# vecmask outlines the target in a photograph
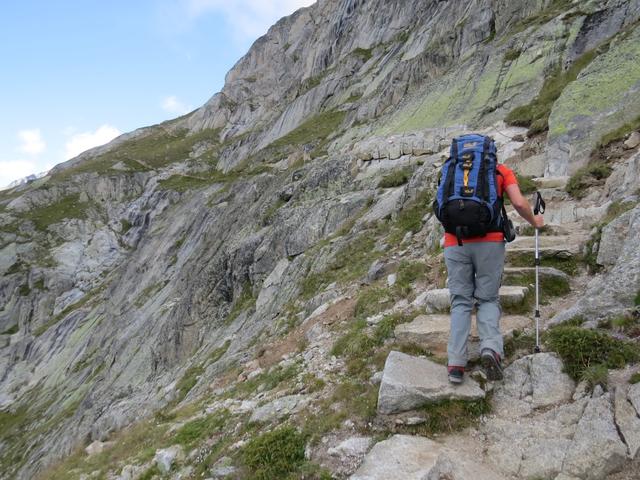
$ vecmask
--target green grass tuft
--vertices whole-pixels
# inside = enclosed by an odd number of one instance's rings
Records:
[[[399,243],[407,232],[418,233],[422,228],[422,220],[424,216],[431,208],[431,202],[432,196],[430,191],[424,190],[418,194],[416,198],[403,207],[395,221],[389,225],[391,232],[389,239],[390,243],[395,244]]]
[[[281,480],[301,466],[305,460],[305,453],[306,437],[291,426],[285,426],[262,434],[250,440],[242,449],[242,459],[252,474],[251,478],[257,480]]]
[[[625,124],[618,128],[604,135],[600,140],[598,144],[600,148],[606,147],[612,143],[616,141],[624,139],[627,135],[634,131],[640,131],[640,115],[630,122]]]
[[[394,171],[386,175],[382,178],[378,184],[378,188],[389,188],[398,187],[407,183],[411,177],[412,172],[410,168],[403,168]]]
[[[504,344],[504,352],[506,358],[511,358],[520,350],[524,350],[528,352],[533,352],[535,345],[535,335],[515,330],[510,338],[505,339]]]
[[[199,378],[204,372],[204,367],[201,365],[195,365],[188,368],[183,375],[176,385],[176,391],[178,392],[178,396],[173,403],[176,404],[183,400],[198,382]]]
[[[120,224],[121,222],[121,230],[120,234],[123,235],[124,235],[131,229],[133,225],[132,226],[131,222],[126,219],[121,219]]]
[[[612,168],[608,165],[601,163],[595,163],[581,168],[572,175],[566,185],[566,191],[573,197],[577,199],[584,198],[592,187],[596,186],[603,185],[612,172]]]
[[[372,58],[372,49],[357,48],[351,53],[354,55],[362,59],[365,63]]]
[[[402,260],[398,268],[396,282],[393,288],[400,296],[408,296],[412,290],[412,284],[421,279],[426,279],[427,269],[427,264],[423,261],[414,261]]]
[[[509,62],[514,61],[518,58],[519,58],[522,52],[520,49],[510,49],[505,52],[504,59],[505,62]]]
[[[229,420],[230,415],[229,411],[225,409],[203,417],[187,422],[176,431],[173,440],[175,443],[191,448],[205,439],[212,436],[221,430]]]
[[[331,110],[319,114],[308,119],[295,129],[269,145],[266,149],[278,149],[284,147],[295,145],[300,146],[317,142],[325,139],[339,128],[346,115],[345,111]]]
[[[19,332],[19,325],[17,324],[16,324],[2,332],[3,335],[12,335]]]
[[[212,351],[208,358],[209,363],[214,363],[218,361],[227,351],[231,343],[230,340],[226,340],[222,346],[217,348]]]
[[[138,478],[138,480],[152,480],[155,478],[161,478],[162,476],[162,472],[161,472],[156,464],[153,464],[153,465],[143,472]]]
[[[247,282],[243,287],[241,295],[234,301],[233,306],[225,320],[225,324],[228,325],[232,323],[241,313],[255,306],[256,298],[253,293],[251,285]]]
[[[488,399],[483,399],[475,401],[453,400],[445,400],[435,403],[428,404],[416,410],[425,416],[427,422],[421,425],[400,427],[403,432],[425,436],[455,433],[476,424],[479,418],[491,412],[491,405]]]
[[[627,363],[640,360],[640,350],[636,345],[616,339],[601,331],[589,330],[574,326],[561,325],[546,332],[544,340],[549,349],[559,354],[563,359],[567,373],[575,380],[580,380],[587,369],[600,364],[612,369],[624,367]]]
[[[608,367],[604,364],[595,364],[588,367],[583,370],[581,377],[581,381],[586,381],[590,389],[592,389],[599,385],[606,390],[608,383]]]
[[[630,377],[629,382],[631,384],[633,384],[640,383],[640,372],[636,372]]]

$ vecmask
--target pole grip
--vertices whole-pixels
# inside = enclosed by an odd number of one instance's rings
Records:
[[[539,191],[536,191],[535,194],[536,198],[535,202],[534,213],[536,215],[540,214],[544,214],[546,206],[545,202],[542,197]]]

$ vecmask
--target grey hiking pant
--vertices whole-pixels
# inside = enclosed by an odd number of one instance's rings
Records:
[[[445,247],[444,256],[448,272],[448,287],[450,291],[451,309],[451,325],[448,346],[448,365],[467,366],[467,343],[471,327],[471,317],[474,304],[477,308],[476,315],[477,328],[481,342],[480,349],[489,348],[503,356],[503,341],[499,325],[501,313],[499,290],[504,265],[505,247],[504,242],[480,242],[476,243],[466,243],[461,246]]]

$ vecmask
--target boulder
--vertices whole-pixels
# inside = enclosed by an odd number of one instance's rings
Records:
[[[103,452],[105,448],[107,448],[114,444],[111,442],[103,442],[96,440],[89,445],[85,448],[85,452],[90,456],[98,454]]]
[[[255,422],[266,422],[284,417],[298,411],[305,406],[308,401],[306,395],[291,395],[276,399],[256,409],[251,416],[250,421]]]
[[[493,399],[495,411],[500,411],[504,417],[520,417],[529,414],[535,409],[566,403],[571,400],[575,389],[575,383],[563,370],[563,363],[554,353],[540,353],[523,357],[515,361],[504,370],[504,381],[496,386]]]
[[[358,220],[357,224],[366,224],[375,222],[391,215],[400,209],[405,193],[406,188],[404,186],[386,190],[384,194],[379,197],[377,202],[369,209],[365,215]]]
[[[348,471],[352,473],[361,459],[365,456],[371,445],[373,440],[369,437],[352,437],[346,439],[334,447],[329,448],[327,452],[329,456],[337,458],[344,467],[349,466]]]
[[[436,465],[441,446],[433,441],[422,437],[402,435],[395,435],[389,439],[378,443],[371,450],[358,470],[351,476],[349,480],[421,480],[426,478]]]
[[[155,454],[154,461],[161,473],[167,473],[171,470],[173,465],[184,457],[184,452],[181,446],[175,445],[165,449],[161,449],[157,450]]]
[[[396,351],[392,351],[387,358],[384,369],[378,397],[378,413],[383,414],[391,414],[411,410],[429,403],[433,403],[448,399],[457,400],[476,400],[484,398],[485,393],[473,379],[467,377],[463,384],[455,386],[449,382],[446,367],[424,358],[415,357]]]
[[[624,143],[625,148],[628,149],[633,149],[639,146],[640,144],[640,132],[636,131],[632,132]]]
[[[366,276],[366,282],[370,284],[382,277],[385,268],[385,264],[379,260],[375,260],[370,266]]]
[[[621,467],[625,462],[627,454],[627,448],[620,438],[614,420],[614,416],[609,392],[597,396],[599,387],[595,388],[594,395],[587,405],[584,413],[578,424],[572,443],[565,457],[563,468],[565,473],[587,480],[598,480]]]

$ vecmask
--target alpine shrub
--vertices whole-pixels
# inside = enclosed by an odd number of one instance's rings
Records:
[[[640,352],[637,346],[614,338],[603,332],[593,330],[589,330],[574,326],[563,326],[550,329],[545,336],[545,342],[550,350],[554,351],[560,355],[564,362],[566,372],[575,380],[580,380],[588,368],[601,364],[611,369],[621,368],[629,362],[637,361],[640,357]]]

